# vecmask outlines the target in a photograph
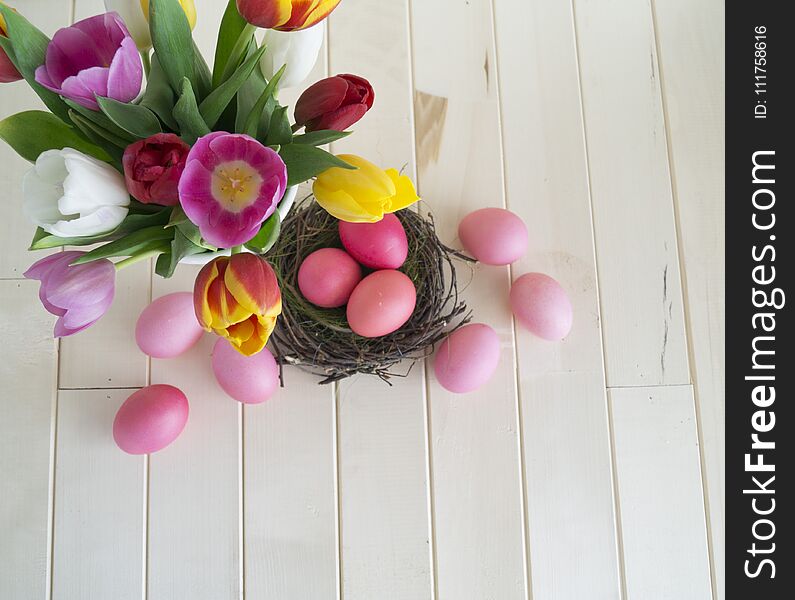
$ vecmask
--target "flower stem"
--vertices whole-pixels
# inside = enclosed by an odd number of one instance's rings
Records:
[[[147,79],[148,80],[151,68],[151,60],[149,50],[142,50],[140,54],[141,54],[144,72]]]
[[[158,255],[162,253],[162,249],[153,249],[120,261],[114,264],[117,271],[132,265],[136,263]]]

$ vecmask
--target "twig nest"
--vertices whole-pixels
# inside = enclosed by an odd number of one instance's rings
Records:
[[[308,256],[323,248],[342,248],[338,221],[309,198],[292,209],[282,225],[282,233],[267,257],[276,271],[282,292],[283,310],[271,339],[275,357],[280,364],[292,364],[323,377],[322,383],[333,382],[358,373],[372,374],[387,380],[392,376],[406,376],[405,363],[396,373],[393,368],[404,361],[414,362],[430,355],[435,345],[456,329],[469,321],[470,315],[466,305],[459,296],[455,267],[456,262],[472,262],[469,258],[445,246],[437,237],[432,217],[424,216],[410,210],[399,211],[395,216],[405,233],[407,244],[407,256],[397,272],[415,288],[416,302],[406,321],[389,333],[375,337],[365,337],[356,333],[348,322],[346,307],[322,308],[309,301],[300,291],[298,276],[301,265]]]

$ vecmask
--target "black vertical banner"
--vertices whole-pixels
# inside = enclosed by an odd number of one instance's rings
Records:
[[[789,3],[776,0],[730,0],[726,5],[726,361],[727,370],[726,403],[726,595],[727,599],[760,600],[795,598],[795,560],[792,522],[795,467],[793,444],[795,433],[793,382],[795,363],[793,319],[790,303],[795,303],[795,292],[790,285],[795,271],[795,220],[792,207],[795,202],[795,130],[792,116],[795,111],[795,30],[789,17]]]

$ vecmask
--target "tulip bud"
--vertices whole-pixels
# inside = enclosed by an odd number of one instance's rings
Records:
[[[160,133],[134,143],[127,147],[123,156],[123,165],[126,184],[131,195],[144,204],[158,204],[166,206],[174,206],[179,202],[178,184],[186,163],[186,158],[191,148],[176,135],[171,133]]]
[[[324,37],[324,24],[319,24],[308,29],[294,32],[284,32],[276,30],[267,30],[262,41],[267,49],[261,60],[260,65],[263,76],[268,80],[272,79],[282,66],[287,65],[279,83],[279,88],[285,88],[298,86],[309,76],[317,61]]]
[[[23,78],[4,50],[0,47],[0,83],[7,83],[17,81]],[[7,26],[4,18],[0,13],[0,35],[7,37]],[[4,4],[2,1],[0,4]]]
[[[39,296],[46,310],[57,317],[54,332],[55,337],[64,337],[80,332],[93,324],[103,316],[113,301],[115,290],[115,267],[107,258],[73,266],[69,265],[87,253],[79,251],[66,251],[48,256],[34,263],[24,274],[25,278],[41,281],[41,286]]]
[[[337,6],[342,0],[236,0],[238,10],[245,20],[251,24],[264,29],[276,29],[282,31],[294,31],[309,28],[326,18]]]
[[[381,221],[386,213],[393,213],[409,206],[419,200],[413,183],[407,176],[401,175],[394,169],[383,170],[374,164],[356,155],[341,155],[337,157],[357,168],[355,170],[333,167],[320,174],[313,185],[313,192],[317,202],[328,212],[339,220],[354,223],[372,223]]]
[[[374,101],[374,90],[366,79],[353,75],[344,74],[324,79],[311,86],[304,92],[296,103],[295,112],[296,125],[304,125],[307,131],[326,130],[343,131],[357,122],[369,111]]]
[[[196,315],[202,327],[228,340],[237,351],[246,356],[257,354],[264,348],[281,312],[281,296],[276,276],[270,265],[261,256],[240,252],[229,257],[220,257],[205,265],[199,273],[194,286],[194,304]]]

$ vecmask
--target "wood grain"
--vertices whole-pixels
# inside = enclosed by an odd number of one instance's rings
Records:
[[[538,270],[557,279],[572,298],[575,317],[572,333],[561,343],[544,342],[519,326],[517,333],[525,474],[529,528],[530,567],[533,595],[538,598],[616,598],[620,594],[611,464],[598,289],[584,133],[580,99],[572,5],[554,0],[534,0],[521,3],[495,2],[507,204],[528,225],[530,242],[526,256],[513,265],[513,277]]]
[[[606,11],[603,1],[574,0],[575,16],[599,278],[601,289],[601,311],[608,387],[690,383],[674,214],[658,68],[650,5],[632,0],[615,0]]]
[[[3,533],[0,543],[0,590],[9,597],[23,600],[44,598],[49,586],[50,546],[51,448],[52,428],[56,407],[55,399],[57,356],[57,344],[52,338],[54,318],[42,309],[37,299],[38,281],[0,281],[0,322],[2,326],[2,342],[0,346],[0,484],[0,529]]]
[[[364,377],[341,382],[338,387],[338,449],[339,457],[342,596],[347,599],[404,598],[430,599],[433,593],[428,506],[424,368],[417,364],[407,379],[396,378],[394,388],[377,379]],[[414,146],[410,64],[410,38],[407,0],[376,4],[363,0],[346,0],[329,19],[329,73],[352,73],[368,78],[376,91],[376,101],[371,111],[354,128],[356,134],[331,145],[335,153],[350,152],[358,154],[383,167],[406,168],[407,175],[414,176]]]
[[[626,600],[666,600],[672,598],[705,600],[711,597],[706,530],[704,518],[698,442],[693,404],[693,386],[669,386],[668,387],[610,389],[624,558],[626,573]]]
[[[125,454],[113,441],[112,426],[116,411],[135,389],[65,391],[59,392],[57,452],[57,467],[55,485],[55,527],[53,537],[53,600],[79,598],[140,599],[144,588],[144,538],[142,534],[145,515],[145,457]]]
[[[678,218],[692,373],[701,434],[701,447],[711,540],[716,598],[724,599],[725,461],[725,365],[723,349],[725,345],[725,254],[724,223],[725,219],[724,136],[724,3],[716,1],[690,2],[680,1],[654,2],[662,84],[667,118],[669,150]]]
[[[510,282],[509,269],[479,265],[472,270],[462,266],[459,275],[466,288],[465,297],[477,320],[493,327],[499,335],[502,349],[500,362],[490,382],[479,392],[458,396],[445,391],[432,377],[429,381],[430,425],[438,599],[500,598],[505,600],[527,597],[524,515],[513,323],[507,308]],[[412,2],[412,37],[414,46],[415,108],[418,126],[423,123],[428,129],[417,129],[418,188],[428,210],[434,214],[441,241],[456,244],[457,223],[470,211],[485,206],[504,206],[498,86],[494,75],[495,55],[491,5],[485,0],[463,3],[445,0],[436,3]]]

